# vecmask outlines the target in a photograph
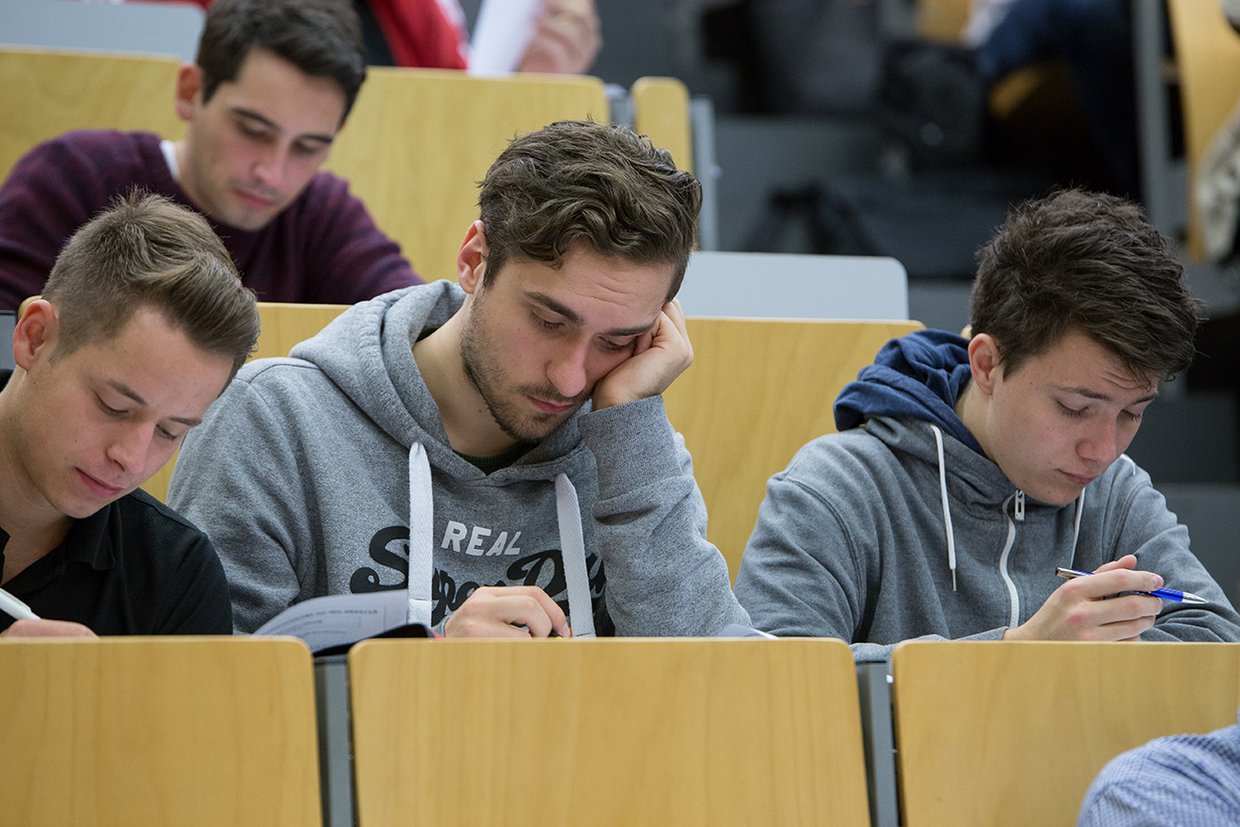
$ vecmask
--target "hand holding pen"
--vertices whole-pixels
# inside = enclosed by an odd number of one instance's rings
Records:
[[[1100,566],[1088,576],[1076,577],[1051,592],[1041,607],[1023,624],[1008,629],[1004,634],[1004,640],[1071,640],[1094,641],[1137,640],[1141,633],[1151,628],[1163,606],[1162,601],[1149,593],[1164,587],[1162,578],[1155,573],[1136,570],[1136,557],[1130,554]]]
[[[0,611],[14,618],[15,622],[2,632],[0,636],[11,637],[95,637],[93,631],[81,624],[68,621],[44,620],[31,610],[29,606],[15,596],[0,587]]]
[[[1193,593],[1169,588],[1161,587],[1154,590],[1138,592],[1169,601],[1193,604],[1208,604],[1207,600]],[[1061,578],[1072,579],[1077,577],[1094,575],[1094,572],[1083,571],[1060,567],[1056,567],[1056,575]]]

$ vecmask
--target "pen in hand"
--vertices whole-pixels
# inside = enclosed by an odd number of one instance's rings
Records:
[[[16,620],[40,620],[39,616],[32,611],[28,605],[0,587],[0,610],[8,614]]]
[[[1152,591],[1138,593],[1146,594],[1170,601],[1192,604],[1208,604],[1207,600],[1193,593],[1163,587]],[[1092,576],[1094,572],[1084,571],[1060,567],[1056,567],[1056,575],[1061,578],[1070,579],[1082,576]]]

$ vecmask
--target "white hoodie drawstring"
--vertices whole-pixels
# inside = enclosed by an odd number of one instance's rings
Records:
[[[559,473],[555,481],[557,515],[562,549],[561,554],[570,612],[569,618],[573,637],[595,637],[595,632],[589,583],[579,502],[574,488],[566,474]]]
[[[937,426],[930,424],[936,441],[941,499],[941,505],[943,514],[947,546],[948,561],[952,579],[952,590],[956,592],[956,555],[952,522],[947,489],[944,448],[941,430]]]
[[[431,592],[433,561],[433,501],[432,484],[429,463],[424,446],[416,442],[411,445],[409,456],[409,557],[407,587],[408,609],[407,620],[431,627]]]
[[[407,584],[408,622],[422,623],[430,629],[432,613],[431,590],[433,575],[433,493],[430,466],[424,446],[416,442],[411,445],[409,453],[409,559]],[[595,637],[593,614],[580,513],[579,502],[574,488],[566,475],[562,473],[557,475],[555,483],[557,517],[562,549],[561,553],[569,604],[569,615],[574,637]]]

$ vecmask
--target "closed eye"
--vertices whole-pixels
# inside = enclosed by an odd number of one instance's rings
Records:
[[[306,142],[299,141],[292,144],[294,154],[309,157],[324,153],[327,149],[328,145],[320,141]]]
[[[1057,403],[1060,411],[1064,416],[1071,418],[1080,418],[1085,416],[1087,412],[1087,409],[1073,409],[1061,403]]]
[[[96,398],[98,406],[107,415],[111,417],[119,417],[124,415],[126,411],[109,406],[101,397],[97,396]]]
[[[267,141],[272,139],[272,135],[269,130],[256,126],[245,121],[238,121],[238,127],[243,136],[251,140],[258,141]]]
[[[534,312],[532,316],[538,325],[544,329],[549,330],[557,330],[562,328],[565,326],[562,322],[545,319]]]

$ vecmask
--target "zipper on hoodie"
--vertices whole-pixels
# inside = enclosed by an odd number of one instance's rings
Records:
[[[1022,490],[1017,489],[1014,495],[1013,506],[1013,517],[1018,522],[1024,522],[1025,518],[1025,496]]]

